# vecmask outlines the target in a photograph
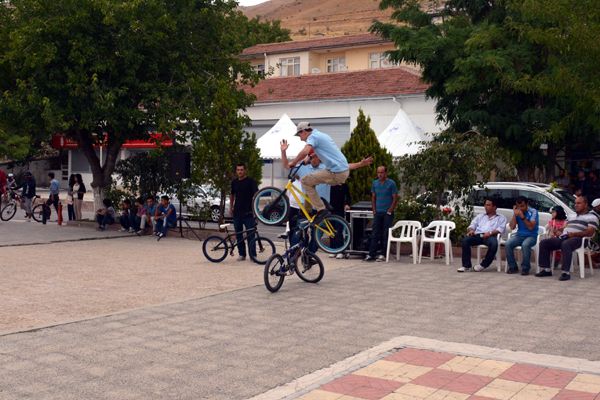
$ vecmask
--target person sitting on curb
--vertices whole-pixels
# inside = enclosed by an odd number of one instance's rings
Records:
[[[121,232],[133,232],[133,228],[131,222],[131,216],[133,212],[131,205],[131,199],[125,199],[121,205],[121,212],[119,220],[121,227],[119,230]]]
[[[143,209],[143,213],[141,217],[139,230],[135,233],[139,236],[145,233],[146,225],[148,225],[154,232],[155,219],[157,208],[155,201],[155,197],[151,195],[146,198],[146,204]]]
[[[550,238],[542,240],[539,247],[539,261],[540,271],[534,276],[539,277],[552,276],[551,261],[551,255],[554,250],[561,250],[561,265],[562,273],[559,279],[561,281],[565,281],[570,279],[570,271],[573,252],[577,250],[581,245],[584,237],[592,237],[599,225],[599,221],[595,214],[588,211],[588,202],[586,196],[577,196],[575,203],[575,209],[577,216],[572,220],[568,221],[562,235],[556,238]]]
[[[484,245],[488,247],[486,254],[482,262],[474,267],[475,272],[480,272],[490,266],[494,259],[498,250],[498,244],[497,235],[503,233],[507,222],[504,216],[496,213],[497,207],[496,199],[488,198],[484,203],[485,213],[480,214],[475,217],[467,229],[467,234],[462,241],[462,266],[457,269],[458,272],[470,271],[472,265],[471,260],[471,246]]]
[[[115,221],[115,216],[116,212],[112,205],[112,200],[105,198],[103,202],[104,207],[97,210],[96,213],[96,220],[98,224],[98,229],[102,231],[105,230],[107,225],[112,225]]]
[[[166,236],[169,228],[174,228],[177,224],[177,215],[175,207],[171,203],[170,205],[169,197],[165,195],[161,196],[161,201],[157,209],[155,220],[156,221],[155,232],[158,242],[162,238]]]
[[[506,243],[507,273],[512,274],[517,273],[518,269],[514,253],[516,247],[521,246],[522,252],[522,256],[521,275],[528,275],[530,270],[531,249],[536,245],[539,225],[539,214],[535,208],[529,206],[527,198],[520,196],[516,199],[516,203],[513,209],[514,213],[509,224],[510,228],[513,229],[518,226],[517,233],[512,236]]]

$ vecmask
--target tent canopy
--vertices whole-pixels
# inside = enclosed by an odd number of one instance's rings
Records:
[[[420,150],[422,146],[416,142],[428,140],[422,129],[413,123],[404,110],[400,109],[390,124],[383,132],[378,135],[378,139],[381,145],[391,153],[393,157],[400,157],[406,155],[411,155],[416,153]]]
[[[267,132],[257,140],[257,145],[262,159],[280,159],[281,155],[280,144],[281,140],[286,139],[289,145],[288,149],[286,153],[288,157],[295,157],[304,148],[305,144],[301,141],[299,137],[295,136],[296,130],[296,126],[292,121],[287,114],[283,114],[277,123]]]

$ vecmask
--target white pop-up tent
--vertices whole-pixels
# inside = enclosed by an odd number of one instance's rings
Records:
[[[303,148],[305,144],[301,141],[299,137],[295,136],[296,130],[296,126],[292,121],[287,114],[283,114],[277,123],[273,127],[257,140],[257,145],[262,159],[280,159],[281,157],[280,143],[283,139],[287,140],[289,147],[286,152],[288,158],[295,157]]]
[[[417,126],[413,122],[401,108],[392,121],[384,131],[377,136],[381,145],[391,153],[393,157],[400,157],[406,155],[411,155],[417,153],[421,147],[417,142],[428,140],[422,129]]]

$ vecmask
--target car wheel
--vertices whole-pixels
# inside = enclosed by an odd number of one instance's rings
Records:
[[[220,212],[220,211],[219,207],[215,206],[214,206],[212,207],[211,208],[211,221],[217,223],[219,222]]]

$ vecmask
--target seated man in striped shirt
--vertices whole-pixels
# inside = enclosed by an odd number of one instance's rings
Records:
[[[549,238],[541,241],[539,247],[539,261],[540,271],[535,275],[538,277],[552,276],[551,261],[551,253],[555,250],[561,250],[561,261],[562,273],[559,279],[561,281],[565,281],[570,279],[570,269],[573,252],[578,249],[581,245],[583,237],[592,237],[599,225],[599,221],[595,214],[588,211],[588,199],[584,196],[577,196],[575,203],[575,210],[577,215],[574,219],[567,222],[562,235],[556,238]]]
[[[492,263],[498,250],[498,244],[497,235],[504,232],[507,222],[506,218],[502,215],[496,213],[497,207],[496,200],[492,198],[486,198],[484,204],[485,212],[476,216],[468,227],[466,236],[462,239],[462,264],[456,271],[463,272],[471,270],[471,246],[485,245],[489,248],[481,264],[476,265],[474,269],[477,272],[481,272]]]

